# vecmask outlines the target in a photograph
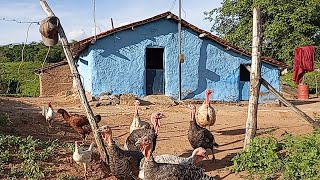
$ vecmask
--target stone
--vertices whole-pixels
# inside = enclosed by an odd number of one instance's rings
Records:
[[[120,96],[120,105],[125,105],[134,106],[134,104],[137,98],[132,94],[124,94]]]

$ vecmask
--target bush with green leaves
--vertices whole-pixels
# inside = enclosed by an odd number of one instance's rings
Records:
[[[233,165],[233,171],[237,172],[244,171],[248,171],[249,173],[256,174],[260,175],[261,177],[270,178],[274,176],[281,168],[283,164],[280,159],[278,152],[280,148],[280,145],[275,138],[268,137],[266,138],[254,138],[251,142],[249,146],[246,150],[242,151],[232,159]]]
[[[285,154],[283,159],[284,167],[284,171],[283,169],[285,179],[295,180],[302,179],[320,179],[320,134],[316,133],[311,135],[299,136],[295,137],[295,136],[288,134],[284,136],[283,142]]]
[[[305,179],[320,179],[320,135],[317,131],[313,133],[301,136],[296,136],[289,134],[284,135],[282,139],[278,141],[274,138],[269,137],[255,138],[252,140],[249,146],[246,150],[242,151],[232,159],[233,165],[232,170],[236,172],[245,171],[249,172],[252,175],[256,175],[263,179],[273,179],[280,176],[284,179],[292,180]]]

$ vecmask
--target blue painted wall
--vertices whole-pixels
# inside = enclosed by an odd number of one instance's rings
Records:
[[[146,83],[145,52],[147,47],[160,47],[164,48],[164,61],[165,95],[171,96],[177,99],[179,91],[178,72],[177,24],[171,20],[165,19],[139,26],[129,30],[122,31],[98,40],[88,48],[86,52],[82,53],[77,63],[79,71],[83,78],[85,89],[96,96],[103,92],[109,92],[114,94],[131,93],[140,96],[146,95]],[[204,92],[207,88],[214,89],[213,100],[224,101],[238,101],[249,97],[245,90],[249,88],[249,83],[245,83],[242,87],[240,84],[240,64],[247,64],[251,62],[250,58],[226,50],[220,45],[205,38],[199,38],[198,34],[188,29],[183,28],[182,35],[182,50],[185,55],[185,63],[182,64],[182,82],[183,98],[204,99]],[[262,70],[262,75],[273,87],[279,91],[279,70],[275,67],[269,64],[263,63]],[[275,97],[269,93],[262,93],[260,98],[261,102],[267,102],[274,101]],[[266,92],[266,89],[261,88],[261,92]]]

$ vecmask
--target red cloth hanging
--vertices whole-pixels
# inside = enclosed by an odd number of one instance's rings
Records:
[[[306,46],[304,47],[296,48],[295,51],[294,63],[293,68],[293,80],[297,83],[295,84],[299,84],[302,82],[303,76],[306,72],[310,72],[314,71],[315,50],[315,46]]]

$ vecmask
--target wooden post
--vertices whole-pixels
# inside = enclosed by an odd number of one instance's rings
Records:
[[[284,104],[295,112],[299,115],[309,123],[315,128],[320,131],[320,123],[316,121],[315,121],[310,117],[287,100],[268,83],[265,79],[261,78],[261,84],[263,85],[272,93]],[[246,68],[249,70],[247,71],[251,71],[251,70],[250,66],[246,66]]]
[[[98,129],[97,123],[95,121],[93,113],[90,107],[87,99],[85,95],[85,91],[82,85],[82,84],[79,73],[75,64],[73,58],[65,33],[60,23],[59,34],[60,40],[62,44],[71,72],[73,74],[75,82],[79,95],[82,105],[85,111],[92,129],[92,132],[94,136],[96,142],[97,148],[100,154],[101,159],[107,163],[106,160],[107,154],[102,140],[100,136],[96,130]],[[42,8],[47,15],[48,16],[55,16],[53,12],[45,0],[40,0],[40,4]]]
[[[250,93],[248,109],[248,116],[246,124],[246,131],[244,143],[244,149],[246,148],[250,141],[255,135],[257,127],[257,119],[258,103],[260,87],[261,69],[261,40],[260,36],[261,32],[260,21],[260,17],[261,13],[259,8],[254,8],[253,13],[253,29],[252,50],[252,70],[250,73]]]
[[[315,79],[316,91],[316,95],[318,98],[318,83],[317,74],[315,72]]]

